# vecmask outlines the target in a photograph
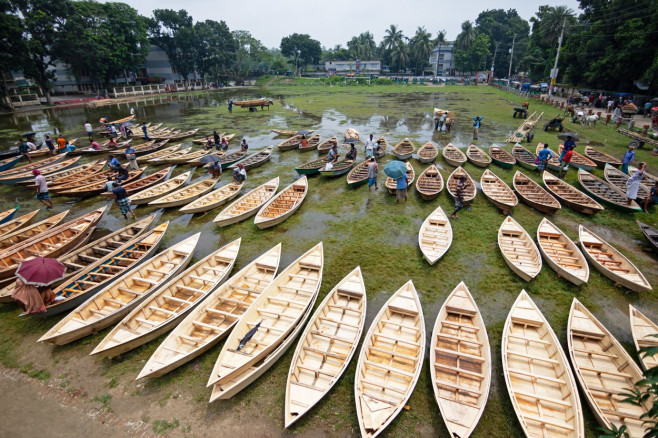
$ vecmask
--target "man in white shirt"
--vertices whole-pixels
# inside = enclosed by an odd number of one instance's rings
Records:
[[[370,134],[370,138],[369,139],[366,143],[365,147],[366,159],[367,159],[374,156],[374,152],[376,147],[376,144],[373,139],[373,134]]]
[[[93,133],[93,128],[89,121],[86,121],[86,123],[84,125],[85,130],[90,140],[92,139]]]
[[[36,186],[36,198],[40,201],[47,206],[47,209],[52,209],[53,205],[49,195],[48,190],[47,182],[45,178],[38,169],[33,169],[32,173],[35,177],[34,181]]]

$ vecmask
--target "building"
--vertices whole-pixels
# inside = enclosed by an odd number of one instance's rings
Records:
[[[349,60],[345,61],[325,61],[325,70],[329,76],[334,75],[346,76],[349,75],[379,75],[381,72],[381,61],[377,60],[370,60],[366,61],[356,60]]]
[[[453,56],[454,42],[447,42],[443,45],[437,46],[432,50],[429,61],[433,68],[434,76],[450,76],[454,70],[454,58]]]
[[[149,54],[147,55],[145,65],[143,65],[138,75],[138,80],[145,82],[154,82],[166,84],[183,84],[183,78],[171,64],[165,51],[161,48],[151,44]],[[194,72],[187,79],[193,82],[201,79],[201,76]]]

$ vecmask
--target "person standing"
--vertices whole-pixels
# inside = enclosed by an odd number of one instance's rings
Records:
[[[439,124],[439,131],[441,131],[445,132],[447,128],[447,126],[448,112],[443,112],[445,113],[441,116]]]
[[[53,140],[50,134],[46,134],[45,139],[46,146],[47,146],[49,150],[51,155],[54,155],[55,153],[55,149]]]
[[[569,149],[571,150],[566,151],[561,158],[560,164],[560,168],[558,176],[561,179],[564,171],[565,175],[569,167],[569,164],[572,158],[573,154],[573,150]]]
[[[142,130],[144,135],[143,139],[145,140],[149,140],[148,133],[148,128],[146,124],[146,122],[144,122],[142,126]]]
[[[406,204],[407,200],[407,175],[406,174],[396,180],[396,203],[399,203],[402,199]]]
[[[378,165],[376,162],[374,157],[370,157],[370,162],[367,167],[368,187],[371,192],[371,186],[375,185],[375,190],[378,190],[377,180],[378,172]]]
[[[457,183],[455,190],[455,207],[450,217],[454,219],[458,218],[457,212],[464,208],[465,204],[464,196],[466,188],[471,184],[464,175],[461,175]]]
[[[130,115],[135,115],[135,111],[134,107],[131,107],[130,110]]]
[[[115,198],[118,207],[125,220],[128,219],[128,213],[135,219],[135,215],[133,211],[130,207],[130,200],[128,199],[128,195],[125,188],[121,187],[118,182],[113,182],[113,187],[112,192]]]
[[[130,144],[124,151],[126,158],[129,162],[130,169],[134,170],[138,170],[140,168],[139,167],[136,161],[136,151]]]
[[[647,101],[644,106],[644,116],[646,117],[650,116],[651,112],[651,102],[649,101]]]
[[[229,113],[232,113],[233,101],[233,99],[230,99],[228,103],[228,107]]]
[[[32,173],[35,177],[34,181],[36,188],[36,198],[41,202],[47,206],[47,209],[52,209],[53,205],[51,199],[49,195],[47,182],[45,178],[38,169],[33,169]]]
[[[92,140],[93,136],[93,128],[89,121],[86,121],[84,125],[85,130],[88,136],[89,140]]]
[[[217,146],[218,146],[220,141],[220,136],[217,132],[216,130],[213,131],[214,145]]]
[[[474,117],[473,118],[473,138],[474,140],[478,140],[479,130],[481,123],[482,117],[478,116]]]
[[[376,146],[376,144],[373,139],[373,134],[370,134],[370,136],[365,145],[365,149],[366,159],[373,157]]]
[[[611,113],[612,112],[612,108],[614,104],[614,99],[610,98],[609,99],[607,103],[607,113]]]
[[[60,134],[57,140],[58,149],[58,153],[60,153],[60,154],[65,152],[67,144],[67,141],[63,138],[64,137]]]
[[[616,124],[618,121],[621,115],[621,110],[619,106],[616,106],[613,112],[612,122]]]
[[[27,159],[29,163],[32,163],[32,159],[29,154],[29,146],[27,140],[23,140],[22,138],[19,138],[19,143],[20,141],[19,148],[19,152],[23,157]]]
[[[631,203],[637,199],[638,191],[642,180],[645,174],[646,162],[641,162],[638,167],[638,170],[626,181],[626,185],[627,189],[626,196],[627,198],[626,205],[631,205]]]
[[[127,138],[127,134],[126,127],[123,123],[121,124],[120,125],[119,130],[122,138],[125,140]]]
[[[104,185],[104,190],[107,192],[112,192],[114,185],[113,177],[112,176],[108,176],[107,178],[107,182]]]
[[[629,146],[627,151],[624,155],[622,161],[622,166],[621,168],[622,172],[628,175],[629,173],[628,166],[629,168],[630,163],[632,163],[635,157],[634,148],[633,146]]]
[[[544,145],[543,149],[539,151],[537,159],[537,170],[541,172],[542,171],[546,170],[548,162],[553,156],[551,152],[548,148],[549,146],[548,144],[544,144]]]
[[[438,117],[435,113],[434,120],[434,131],[438,131],[439,129],[439,124],[440,122]]]
[[[113,123],[109,128],[109,131],[112,137],[117,138],[118,136],[116,127]]]

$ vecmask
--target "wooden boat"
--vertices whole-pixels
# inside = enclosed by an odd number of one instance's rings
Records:
[[[19,156],[10,157],[0,161],[0,173],[10,169],[14,166],[23,158],[22,155],[17,155]]]
[[[415,179],[415,171],[410,163],[407,161],[405,163],[407,171],[406,170],[407,180],[407,190],[412,187],[413,182]],[[396,190],[397,183],[393,178],[387,177],[385,185],[390,195],[396,195]]]
[[[466,153],[467,159],[474,165],[480,167],[487,167],[492,161],[491,157],[485,153],[482,149],[472,144],[468,148]]]
[[[658,176],[656,176],[645,171],[644,175],[641,181],[641,183],[645,185],[646,186],[650,187],[654,185],[658,182]],[[628,170],[631,175],[638,171],[638,168],[629,165]]]
[[[634,291],[639,292],[652,290],[652,287],[638,268],[620,252],[598,236],[581,225],[579,225],[579,240],[585,256],[590,263],[601,273],[616,283]]]
[[[179,140],[188,137],[193,136],[199,130],[196,128],[191,130],[179,132],[175,132],[168,134],[162,134],[156,133],[155,135],[149,134],[150,137],[159,140]]]
[[[510,187],[500,178],[488,169],[483,174],[480,182],[483,193],[495,206],[501,210],[503,214],[511,214],[511,213],[518,203],[518,199]]]
[[[317,297],[321,284],[324,260],[322,242],[308,251],[279,274],[267,288],[265,288],[237,322],[226,340],[214,366],[207,385],[223,384],[258,362],[262,358],[277,347],[301,320],[307,309],[312,308]]]
[[[69,159],[49,164],[38,168],[42,175],[46,176],[49,174],[64,170],[76,164],[80,157],[75,157]],[[0,175],[0,184],[18,184],[32,181],[35,177],[31,170],[21,173],[17,173],[12,175],[4,176]]]
[[[467,187],[465,188],[463,196],[464,202],[470,202],[475,198],[476,194],[476,189],[475,182],[467,172],[460,166],[454,170],[448,178],[446,186],[447,187],[447,191],[453,199],[457,198],[456,194],[456,190],[459,179],[461,176],[465,176],[468,183]]]
[[[527,293],[523,289],[509,312],[503,331],[502,344],[502,362],[506,385],[517,417],[527,437],[585,437],[583,414],[574,377],[567,359],[559,340],[546,319]]]
[[[132,182],[127,184],[122,184],[122,186],[126,191],[128,195],[131,195],[163,182],[165,181],[173,169],[173,166],[171,166]],[[114,194],[111,192],[103,192],[102,195],[109,198],[114,198]]]
[[[405,138],[396,144],[392,152],[395,157],[401,160],[408,160],[412,155],[415,152],[416,148],[413,142],[407,138]]]
[[[128,140],[116,143],[116,146],[112,147],[109,147],[109,140],[101,143],[100,145],[100,149],[96,149],[91,147],[81,148],[76,149],[68,154],[71,155],[83,155],[87,156],[94,155],[106,154],[107,153],[112,154],[119,150],[124,150],[132,141],[132,139],[128,139]]]
[[[160,197],[179,189],[190,181],[192,172],[189,171],[170,178],[170,179],[133,195],[129,196],[130,202],[135,205],[146,204],[159,198]]]
[[[198,213],[208,211],[218,207],[232,200],[239,194],[243,184],[231,182],[230,183],[219,188],[193,201],[178,210],[184,213]]]
[[[222,169],[225,169],[241,160],[247,155],[247,151],[240,150],[221,156],[218,161],[221,165]]]
[[[113,168],[108,168],[108,169],[96,172],[90,175],[76,176],[71,175],[71,179],[64,183],[58,184],[53,184],[48,187],[50,193],[54,193],[56,194],[62,191],[67,191],[72,189],[70,188],[80,187],[92,184],[100,183],[104,184],[109,180],[107,179],[110,175],[114,179],[116,172]]]
[[[222,158],[226,155],[225,151],[207,151],[208,153],[203,154],[199,155],[195,158],[188,160],[185,164],[189,165],[193,167],[204,167],[209,163],[202,161],[203,156],[212,155],[217,157]],[[223,165],[222,169],[225,167]]]
[[[0,227],[0,239],[7,235],[17,232],[23,228],[28,226],[34,222],[35,216],[40,212],[39,208],[25,215],[23,215],[17,218],[14,218],[8,221],[3,221]],[[18,209],[14,209],[13,208],[14,212]]]
[[[271,146],[252,154],[248,156],[239,162],[239,164],[242,164],[245,170],[249,170],[259,166],[265,163],[270,160],[271,155],[273,147]],[[233,168],[237,166],[237,164],[233,164],[228,168]]]
[[[64,224],[60,225],[4,250],[0,254],[0,279],[11,278],[22,261],[38,256],[55,258],[75,247],[85,237],[90,237],[86,233],[95,228],[103,215],[107,207],[101,207]]]
[[[478,423],[487,402],[491,380],[491,350],[485,325],[478,307],[465,284],[461,282],[446,299],[437,316],[430,343],[430,374],[436,400],[445,423],[451,437],[469,437]]]
[[[381,136],[374,142],[379,145],[379,150],[375,150],[375,156],[376,158],[380,158],[386,155],[389,147],[389,144],[385,137]]]
[[[348,173],[353,167],[355,162],[352,160],[341,160],[336,163],[331,163],[332,165],[329,169],[327,165],[328,163],[323,167],[318,170],[321,176],[326,177],[336,177]]]
[[[12,219],[16,212],[20,207],[21,206],[17,206],[15,207],[2,212],[0,212],[0,224],[3,224],[8,222]]]
[[[295,149],[298,149],[300,143],[301,137],[301,135],[296,135],[292,137],[281,142],[277,145],[279,151],[287,151]]]
[[[273,105],[273,101],[269,100],[265,98],[260,98],[258,99],[249,100],[241,101],[234,101],[234,105],[240,107],[249,108],[259,106],[264,107],[262,106],[266,106]]]
[[[300,142],[299,148],[300,153],[301,152],[305,152],[317,149],[318,146],[320,142],[320,134],[317,134],[307,139],[309,145],[305,148],[302,147]]]
[[[26,241],[36,236],[44,233],[44,232],[60,223],[69,212],[69,210],[57,214],[35,224],[30,225],[0,236],[0,251]]]
[[[637,221],[638,225],[645,236],[654,248],[654,250],[658,251],[658,230],[638,220]]]
[[[423,145],[419,150],[418,148],[417,154],[421,163],[431,163],[437,158],[438,154],[438,148],[433,142],[429,141]]]
[[[43,160],[37,161],[30,163],[17,167],[12,167],[0,172],[0,178],[7,178],[16,175],[30,172],[34,169],[42,169],[47,166],[63,160],[67,157],[67,153],[63,153]]]
[[[149,202],[148,205],[154,206],[160,208],[164,208],[181,206],[189,203],[206,194],[213,190],[219,179],[210,177],[194,183],[167,194]]]
[[[158,150],[165,145],[168,141],[156,143],[155,140],[150,140],[138,145],[132,148],[135,149],[135,155],[143,155],[148,153],[153,152],[152,147],[156,147],[153,149]],[[110,153],[118,158],[126,158],[125,150],[121,148],[116,148]]]
[[[604,210],[604,207],[590,197],[564,181],[544,170],[542,177],[546,188],[563,204],[578,212],[585,214],[592,215],[600,211]]]
[[[109,122],[105,123],[106,122],[100,121],[101,125],[108,125],[119,124],[127,122],[134,120],[136,116],[135,115],[131,115],[126,117]]]
[[[433,164],[432,164],[420,174],[416,182],[416,188],[420,196],[427,201],[431,200],[437,197],[439,193],[443,190],[444,184],[443,178],[437,167]]]
[[[587,193],[599,201],[607,203],[621,211],[628,212],[633,212],[642,211],[641,207],[634,201],[627,205],[626,203],[627,199],[625,193],[612,185],[596,177],[583,169],[579,169],[578,174],[578,180]]]
[[[344,138],[347,139],[355,139],[360,140],[360,135],[358,131],[356,129],[352,128],[347,128],[344,133]]]
[[[325,140],[318,145],[317,149],[318,153],[322,154],[326,154],[333,146],[338,144],[337,136],[333,136],[326,140]]]
[[[521,201],[533,208],[542,213],[551,215],[554,214],[562,208],[558,200],[532,179],[527,176],[520,171],[516,171],[513,180],[513,187]]]
[[[419,246],[424,257],[431,266],[435,263],[445,254],[452,244],[453,234],[451,225],[443,209],[439,206],[427,217],[421,226],[418,238]]]
[[[589,267],[585,258],[573,241],[561,230],[547,219],[545,217],[539,225],[537,232],[537,241],[541,252],[547,264],[561,276],[576,285],[587,283],[589,276]]]
[[[425,325],[420,301],[411,279],[397,291],[384,305],[375,318],[364,339],[357,365],[355,379],[355,393],[357,414],[362,437],[374,438],[382,432],[402,410],[410,396],[418,380],[424,359],[425,347]]]
[[[105,164],[106,160],[98,160],[62,170],[58,172],[45,174],[44,177],[48,183],[54,185],[54,181],[65,178],[70,176],[79,179],[81,175],[93,174],[94,173],[100,171]],[[32,180],[27,180],[20,183],[30,188],[35,188],[36,186]]]
[[[42,144],[42,146],[35,150],[31,151],[28,152],[28,156],[32,158],[46,156],[51,154],[50,149]],[[68,141],[68,144],[73,145],[74,145],[77,140],[77,138]]]
[[[297,173],[303,175],[308,175],[319,174],[320,169],[324,167],[327,163],[327,158],[321,158],[319,159],[315,159],[300,165],[294,168]]]
[[[367,301],[365,286],[360,267],[357,267],[333,288],[318,307],[302,335],[292,358],[286,386],[284,423],[287,429],[315,405],[328,393],[345,371],[355,352],[365,324]]]
[[[368,180],[368,166],[371,160],[366,160],[356,165],[351,169],[347,175],[347,184],[352,187],[356,187],[366,183]]]
[[[629,304],[629,313],[632,336],[635,346],[638,351],[642,368],[647,371],[658,366],[658,357],[655,355],[645,355],[639,352],[641,348],[653,348],[658,347],[658,326],[631,304]]]
[[[504,149],[494,144],[489,149],[489,154],[491,157],[493,163],[505,169],[510,169],[515,163],[516,165],[516,160],[513,155],[508,152]]]
[[[165,155],[161,155],[156,158],[152,158],[144,159],[152,155],[151,154],[137,158],[139,163],[140,161],[139,159],[143,159],[141,162],[147,162],[153,164],[167,164],[169,159],[173,159],[188,154],[192,151],[192,147],[188,147],[190,148],[178,149],[172,152],[169,152]],[[154,153],[152,154],[157,154],[168,150],[168,148]]]
[[[548,150],[551,152],[551,158],[548,160],[547,165],[547,169],[549,169],[558,172],[560,171],[560,165],[559,154],[556,153],[549,148]],[[536,154],[539,155],[539,153],[544,147],[543,143],[538,143],[537,147],[536,148]]]
[[[620,170],[608,164],[606,164],[604,171],[604,176],[607,182],[611,185],[615,187],[620,191],[625,194],[627,191],[627,186],[626,184],[630,176],[624,173]],[[637,195],[637,198],[643,200],[650,196],[650,189],[646,186],[644,184],[640,183]]]
[[[596,163],[599,168],[604,169],[607,163],[612,166],[617,167],[621,166],[622,162],[617,158],[611,155],[602,152],[590,146],[585,146],[585,154],[587,158]]]
[[[266,202],[260,209],[256,215],[254,222],[258,228],[263,229],[274,226],[282,222],[292,215],[301,205],[305,198],[308,192],[308,181],[305,175],[284,189]]]
[[[537,160],[537,156],[519,144],[518,143],[513,146],[512,151],[512,156],[516,159],[518,164],[530,170],[536,170],[537,166],[536,162]]]
[[[449,164],[459,167],[465,164],[467,160],[467,156],[459,149],[452,144],[448,144],[448,145],[444,147],[442,153],[445,160]]]
[[[93,164],[90,166],[83,170],[77,170],[80,166],[70,170],[76,169],[76,172],[63,176],[57,177],[51,180],[47,178],[51,176],[55,177],[56,173],[45,177],[48,182],[50,191],[54,187],[61,186],[65,186],[74,181],[80,181],[102,171],[108,160],[98,160],[87,164]],[[35,187],[34,184],[26,186],[29,187]]]
[[[180,144],[175,145],[162,149],[158,150],[154,152],[139,156],[136,158],[136,162],[142,164],[140,163],[145,163],[152,159],[157,159],[162,157],[169,156],[173,153],[181,149],[182,144],[178,143]]]
[[[217,344],[228,334],[235,324],[256,299],[261,292],[267,288],[274,278],[279,265],[281,250],[280,243],[250,263],[220,286],[207,294],[205,298],[180,322],[158,347],[146,363],[136,379],[148,377],[159,377],[199,356]]]
[[[208,139],[210,139],[213,143],[214,146],[214,133],[209,135],[202,137],[204,138],[194,139],[190,141],[194,144],[203,145],[207,145]],[[219,132],[218,135],[220,139],[224,137],[225,132]]]
[[[271,129],[271,131],[281,136],[288,136],[288,137],[296,135],[299,130],[291,130],[275,129]],[[315,131],[311,130],[307,130],[305,134],[310,134]]]
[[[593,161],[575,151],[572,151],[572,157],[569,165],[579,169],[585,170],[589,172],[590,171],[597,167],[597,164]],[[563,150],[563,145],[559,145],[558,152],[561,154]]]
[[[507,216],[501,225],[498,232],[498,245],[505,261],[511,269],[526,281],[529,281],[538,275],[542,267],[542,261],[537,247],[532,239],[522,226],[511,217]]]
[[[73,188],[66,190],[58,190],[56,193],[60,195],[71,197],[86,197],[96,195],[101,193],[105,190],[105,186],[107,182],[107,177],[105,181],[101,181],[91,184]],[[147,168],[147,165],[136,170],[129,170],[129,177],[122,181],[122,185],[126,185],[134,181],[138,180]]]
[[[630,356],[614,337],[575,297],[570,311],[567,335],[569,353],[576,377],[594,416],[601,426],[608,428],[626,426],[628,435],[636,437],[644,436],[646,426],[640,416],[650,409],[651,401],[647,400],[639,406],[622,402],[629,390],[637,382],[643,378],[641,371]]]
[[[142,301],[120,322],[115,326],[90,354],[108,357],[114,357],[151,341],[172,328],[184,318],[194,306],[200,303],[224,281],[231,272],[240,248],[241,239],[239,238],[207,256],[159,288]]]
[[[279,177],[277,177],[257,187],[244,195],[229,205],[215,217],[214,222],[217,226],[225,226],[239,222],[252,216],[257,213],[260,208],[274,196],[279,185]]]
[[[208,150],[202,149],[198,150],[184,154],[173,154],[169,157],[165,157],[161,158],[159,162],[163,162],[169,164],[188,164],[195,160],[199,160],[201,157],[215,153],[213,150]]]

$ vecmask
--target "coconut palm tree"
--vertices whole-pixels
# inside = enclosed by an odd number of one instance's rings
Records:
[[[402,40],[403,36],[402,30],[398,30],[397,25],[391,24],[388,29],[386,29],[384,38],[383,39],[383,45],[386,50],[392,50],[398,43],[398,42]]]
[[[411,50],[415,63],[415,74],[422,74],[422,68],[427,64],[433,45],[431,34],[423,27],[418,27],[414,36],[410,41]]]
[[[439,46],[439,50],[437,54],[437,59],[435,67],[435,74],[438,74],[438,69],[439,57],[441,53],[441,49],[443,45],[447,42],[446,36],[447,34],[445,30],[442,30],[437,33],[437,36],[435,40],[434,39],[434,44]]]
[[[358,39],[360,48],[360,59],[373,59],[375,54],[376,48],[376,44],[373,35],[368,31],[367,31],[359,35]]]
[[[409,62],[409,51],[408,47],[404,42],[401,38],[393,48],[391,54],[393,63],[398,65],[398,72],[402,70],[403,66],[406,66]]]
[[[475,41],[476,35],[476,31],[475,29],[470,21],[464,21],[461,26],[461,33],[457,36],[455,44],[456,48],[464,50],[468,50],[472,46]]]

